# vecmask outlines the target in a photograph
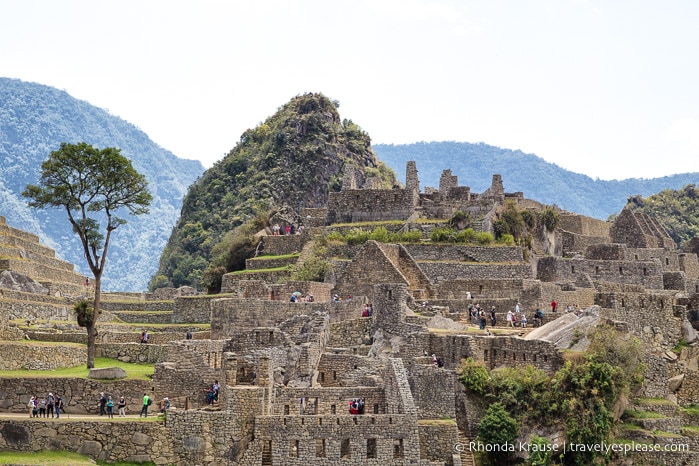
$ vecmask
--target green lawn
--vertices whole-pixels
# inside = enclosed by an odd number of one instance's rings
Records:
[[[20,452],[0,451],[0,465],[72,465],[79,466],[96,464],[89,457],[66,451],[51,451],[50,450],[35,452]]]
[[[26,370],[0,371],[0,377],[13,378],[38,377],[45,378],[86,378],[89,372],[85,365],[75,367],[44,371],[45,370]],[[150,380],[154,372],[154,364],[142,364],[128,363],[113,359],[105,358],[95,358],[95,367],[99,368],[104,367],[120,367],[126,371],[127,375],[126,379],[135,380]]]

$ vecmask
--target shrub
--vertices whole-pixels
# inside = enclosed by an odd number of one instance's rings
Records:
[[[471,243],[475,241],[476,234],[473,228],[468,228],[456,234],[456,238],[457,242],[462,243]]]
[[[494,240],[493,235],[489,232],[480,232],[478,233],[477,233],[475,238],[477,243],[483,245],[491,244]]]
[[[455,238],[455,232],[452,228],[444,227],[435,227],[430,234],[431,241],[436,242],[454,242]]]
[[[326,236],[326,240],[329,241],[334,241],[345,242],[345,239],[341,232],[333,231]]]
[[[515,245],[515,241],[513,236],[509,234],[502,234],[498,240],[498,243],[504,244],[509,246],[513,246]]]
[[[369,240],[369,233],[361,229],[355,228],[344,235],[345,241],[349,244],[353,245],[362,244]]]
[[[485,445],[491,445],[492,449],[486,455],[493,460],[504,459],[510,455],[505,446],[513,443],[518,433],[520,427],[518,422],[512,417],[508,413],[502,403],[496,402],[488,406],[485,414],[478,425],[478,435],[477,439]]]
[[[374,229],[369,236],[369,239],[372,240],[385,243],[389,242],[389,234],[386,228],[382,226],[379,226]]]
[[[544,208],[539,217],[539,220],[544,227],[547,231],[552,232],[556,229],[560,219],[559,215],[554,209],[550,207]]]
[[[470,357],[464,361],[459,369],[459,380],[472,392],[482,396],[487,392],[490,384],[490,375],[482,362],[476,362]]]

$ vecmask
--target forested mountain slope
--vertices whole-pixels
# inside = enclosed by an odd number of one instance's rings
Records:
[[[158,274],[151,283],[152,287],[167,284],[178,287],[184,285],[201,288],[202,275],[212,258],[212,251],[226,234],[258,214],[263,214],[286,205],[297,211],[305,207],[324,207],[327,203],[329,190],[340,190],[343,173],[351,166],[360,178],[371,176],[381,177],[389,188],[395,181],[395,174],[377,160],[372,150],[369,136],[350,120],[341,120],[337,109],[338,105],[321,94],[305,94],[294,98],[256,128],[247,130],[233,149],[202,176],[189,190],[185,198],[181,216],[163,253]]]
[[[506,192],[523,192],[526,197],[548,204],[554,204],[569,211],[605,220],[611,215],[618,213],[626,204],[628,197],[635,195],[647,196],[665,189],[680,189],[689,184],[699,184],[699,173],[687,173],[650,179],[600,180],[566,170],[535,155],[488,145],[483,143],[476,144],[457,142],[425,142],[402,145],[375,144],[373,148],[379,159],[395,170],[399,179],[404,180],[406,161],[416,160],[422,189],[426,186],[438,187],[442,170],[451,169],[453,174],[459,177],[459,185],[471,186],[472,192],[482,192],[490,186],[493,174],[501,174]]]
[[[116,231],[108,253],[108,262],[103,280],[103,289],[141,291],[146,289],[148,279],[157,269],[160,254],[179,215],[183,196],[187,189],[204,170],[200,162],[178,158],[149,139],[147,135],[133,125],[103,110],[52,87],[0,77],[0,213],[11,226],[38,234],[43,242],[57,251],[61,257],[73,263],[82,270],[86,270],[78,238],[71,230],[64,211],[53,209],[42,211],[30,209],[21,194],[28,184],[37,184],[40,167],[51,151],[58,149],[61,142],[76,143],[84,141],[99,148],[112,147],[120,148],[123,155],[131,159],[134,167],[148,179],[153,199],[149,215],[138,217],[127,216],[128,223]]]

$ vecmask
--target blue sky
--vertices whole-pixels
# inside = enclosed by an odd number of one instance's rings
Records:
[[[688,0],[649,1],[581,0],[371,0],[161,1],[0,0],[0,76],[32,81],[62,89],[140,127],[157,143],[182,158],[199,159],[206,167],[225,156],[246,129],[256,126],[296,94],[318,91],[340,102],[340,114],[363,127],[376,143],[410,143],[420,141],[476,141],[535,154],[562,167],[600,179],[647,178],[699,170],[699,61],[695,55],[699,37],[699,3]]]

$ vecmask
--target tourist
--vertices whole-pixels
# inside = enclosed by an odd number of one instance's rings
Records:
[[[506,317],[507,325],[511,327],[513,327],[513,314],[511,310],[508,310]]]
[[[521,312],[521,304],[518,302],[515,307],[515,313],[517,314]]]
[[[35,396],[31,396],[31,397],[28,403],[29,414],[29,418],[36,417],[37,411],[37,407],[36,400]]]
[[[142,342],[147,344],[149,340],[149,334],[147,330],[144,331],[144,337],[143,335],[144,341]]]
[[[47,404],[46,398],[41,398],[39,401],[38,405],[39,409],[39,417],[46,417],[46,402]]]
[[[148,408],[149,406],[152,402],[149,396],[145,393],[144,392],[143,399],[143,405],[139,415],[139,419],[141,416],[148,417]]]
[[[517,327],[518,319],[516,312],[515,314],[512,314],[512,327]]]
[[[213,386],[214,392],[215,398],[214,396],[215,401],[218,401],[220,390],[220,385],[217,379],[214,383]]]
[[[186,340],[191,340],[193,336],[192,337],[192,333],[190,329],[187,329],[186,334]]]
[[[526,328],[527,326],[527,319],[526,314],[522,314],[521,321],[521,326],[522,328]]]
[[[280,227],[279,224],[274,224],[273,229],[273,236],[278,236],[280,231]]]
[[[126,406],[125,397],[121,396],[117,404],[118,409],[119,413],[119,417],[124,417],[126,416],[125,412]]]
[[[106,409],[107,399],[103,391],[100,393],[99,404],[99,415],[101,416],[106,415]]]
[[[61,396],[57,393],[55,396],[55,401],[54,403],[55,407],[56,419],[60,418],[61,411],[63,408],[63,401]]]
[[[285,228],[286,235],[290,235],[291,233],[291,227],[288,223]]]
[[[368,306],[366,303],[363,305],[362,316],[363,317],[369,317]]]
[[[171,405],[171,403],[168,397],[164,397],[161,403],[160,409],[160,413],[165,413],[165,411],[170,409]]]
[[[555,313],[557,309],[557,302],[554,300],[552,300],[551,305],[551,309],[553,313]]]
[[[479,309],[479,314],[480,330],[484,330],[486,326],[486,314],[484,310],[483,309]]]
[[[490,315],[491,323],[491,327],[495,327],[496,325],[497,319],[496,314],[496,310],[495,306],[492,306],[491,308]]]
[[[215,401],[216,395],[216,393],[212,384],[207,391],[207,405],[212,406],[213,406]]]
[[[107,416],[110,418],[113,418],[113,411],[114,403],[112,397],[113,396],[109,396],[106,403],[107,412]]]
[[[143,331],[142,329],[141,338],[141,342],[142,344],[145,343],[146,333],[145,328]]]
[[[53,393],[49,392],[48,396],[47,397],[47,418],[50,416],[52,419],[54,416],[54,407],[55,399]]]

